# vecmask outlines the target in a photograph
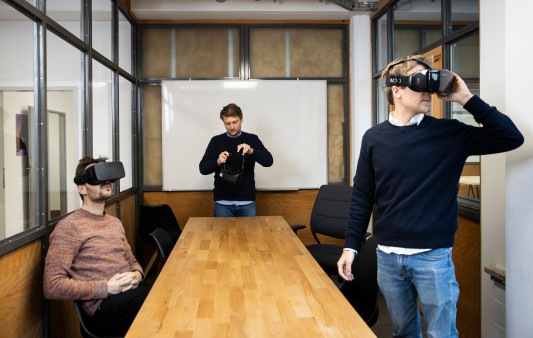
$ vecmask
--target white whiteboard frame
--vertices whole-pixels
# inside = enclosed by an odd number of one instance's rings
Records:
[[[274,162],[273,167],[265,168],[256,163],[255,171],[256,189],[261,190],[281,190],[316,189],[327,182],[327,83],[322,80],[166,80],[161,82],[162,90],[162,182],[164,191],[192,191],[213,190],[214,175],[201,175],[199,171],[199,163],[211,138],[226,131],[219,115],[222,107],[233,102],[240,106],[243,112],[242,131],[257,134],[263,144],[273,154]]]

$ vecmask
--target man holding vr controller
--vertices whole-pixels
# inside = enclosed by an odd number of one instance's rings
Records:
[[[105,162],[105,158],[94,159],[88,155],[79,161],[74,180],[83,203],[82,208],[75,211],[57,224],[50,236],[49,248],[46,256],[43,283],[44,294],[47,299],[62,300],[77,300],[81,302],[83,310],[88,316],[87,324],[92,332],[104,335],[125,335],[149,291],[149,286],[139,284],[143,279],[143,269],[135,258],[128,243],[122,223],[118,218],[105,214],[105,201],[113,195],[112,183],[125,176],[122,162]]]
[[[255,216],[256,212],[255,200],[256,196],[254,167],[256,162],[265,167],[270,167],[273,163],[273,158],[271,154],[262,143],[257,135],[243,132],[241,128],[243,118],[242,109],[233,102],[223,107],[219,115],[224,124],[226,132],[215,136],[210,140],[203,157],[199,164],[199,170],[202,175],[209,175],[214,173],[214,217]]]
[[[344,251],[337,264],[339,275],[348,282],[359,277],[352,275],[352,263],[359,248],[373,212],[374,234],[377,238],[378,282],[392,320],[394,337],[422,337],[418,300],[422,306],[428,337],[457,337],[456,320],[456,305],[459,294],[452,258],[452,248],[457,227],[457,196],[458,182],[467,157],[509,151],[519,147],[524,141],[523,136],[509,118],[471,93],[465,83],[459,76],[448,71],[430,69],[431,59],[420,54],[392,61],[381,73],[386,85],[385,93],[389,104],[393,106],[388,120],[368,130],[363,137],[353,187]],[[455,102],[464,107],[482,127],[470,126],[453,119],[438,119],[426,114],[431,109],[431,93],[436,93],[444,101]]]

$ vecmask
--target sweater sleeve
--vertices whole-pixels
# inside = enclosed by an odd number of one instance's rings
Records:
[[[517,148],[524,143],[524,137],[509,117],[498,111],[496,107],[490,106],[477,96],[473,96],[463,107],[472,114],[477,123],[483,124],[481,128],[474,128],[470,135],[470,140],[469,144],[472,154],[480,155],[498,153],[512,150]]]
[[[199,164],[199,170],[202,175],[208,175],[214,173],[219,167],[217,160],[219,155],[216,150],[215,143],[216,145],[216,136],[211,139],[201,160]]]
[[[359,251],[364,234],[366,233],[372,212],[374,203],[375,179],[370,155],[367,148],[367,141],[368,135],[364,135],[356,170],[356,174],[354,178],[352,195],[351,199],[344,247]]]
[[[264,167],[269,167],[273,165],[273,157],[272,155],[262,143],[258,137],[257,136],[256,140],[253,145],[253,153],[252,155],[255,161]]]

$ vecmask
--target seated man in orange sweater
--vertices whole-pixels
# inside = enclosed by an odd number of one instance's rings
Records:
[[[122,223],[118,218],[105,214],[105,201],[114,194],[112,184],[116,179],[124,177],[124,169],[120,162],[105,162],[105,158],[94,158],[88,155],[79,161],[74,180],[83,201],[83,206],[58,223],[50,236],[49,247],[45,262],[43,284],[44,294],[47,299],[62,300],[81,300],[83,310],[87,313],[89,329],[95,333],[111,335],[125,335],[148,293],[150,288],[139,284],[143,278],[143,270],[133,254],[126,238]]]

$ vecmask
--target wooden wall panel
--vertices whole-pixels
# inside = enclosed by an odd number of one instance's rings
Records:
[[[136,195],[131,195],[121,200],[120,201],[120,218],[123,224],[125,230],[126,236],[134,254],[136,253],[136,209]]]
[[[283,191],[279,192],[267,191],[259,191],[257,194],[257,215],[261,216],[268,215],[282,215],[289,224],[305,224],[307,228],[298,232],[298,235],[304,244],[316,243],[309,229],[309,221],[311,212],[318,190],[298,190],[296,191]],[[201,192],[143,192],[144,203],[151,204],[168,204],[172,209],[178,220],[180,227],[184,227],[189,217],[209,217],[213,216],[213,195],[211,191],[205,191]],[[326,242],[339,242],[336,240],[328,241],[326,238]]]
[[[19,249],[0,257],[0,297],[1,301],[0,314],[0,336],[5,337],[42,337],[42,288],[41,265],[41,241],[35,241]]]
[[[455,237],[455,244],[453,250],[453,259],[456,271],[456,276],[460,289],[460,293],[457,308],[457,327],[462,338],[477,338],[481,337],[481,249],[480,226],[479,221],[473,220],[459,215],[459,227]]]

